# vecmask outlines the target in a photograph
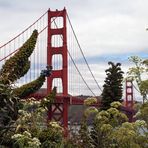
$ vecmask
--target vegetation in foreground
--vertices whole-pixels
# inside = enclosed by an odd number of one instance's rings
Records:
[[[91,103],[95,101],[95,98],[91,98],[86,99],[85,104],[87,107],[84,112],[83,117],[80,128],[77,132],[73,131],[69,131],[69,137],[64,139],[64,129],[56,122],[51,122],[53,121],[47,123],[47,106],[52,102],[56,92],[53,91],[49,98],[45,98],[41,101],[36,101],[33,97],[26,100],[21,100],[21,109],[18,111],[19,115],[17,119],[9,128],[9,130],[3,129],[0,130],[1,138],[0,136],[1,147],[6,148],[89,148],[146,148],[148,143],[147,144],[148,134],[148,103],[143,104],[140,108],[136,115],[137,120],[133,123],[129,123],[126,115],[119,110],[121,105],[120,101],[111,103],[111,107],[106,110],[99,110],[96,108],[91,106]],[[92,126],[88,125],[87,119],[94,114],[94,121]]]

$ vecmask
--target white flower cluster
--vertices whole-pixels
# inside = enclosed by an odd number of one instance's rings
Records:
[[[17,139],[22,137],[22,134],[14,134],[11,138],[13,139]]]
[[[43,98],[44,102],[49,103],[51,103],[52,99],[50,98]]]
[[[114,128],[109,124],[103,124],[100,129],[101,129],[102,132],[108,132],[112,130]]]
[[[26,113],[22,118],[23,121],[27,121],[30,120],[31,116],[32,116],[31,113]]]
[[[89,105],[87,106],[92,105],[96,103],[97,103],[97,99],[95,98],[88,98],[84,100],[84,105]]]
[[[31,133],[27,132],[29,131],[24,131],[23,134],[25,136],[31,138]]]
[[[109,114],[107,111],[102,111],[98,113],[96,117],[97,120],[101,123],[107,123],[109,120],[110,115]]]
[[[53,121],[48,124],[55,128],[61,128],[59,124],[56,122]]]
[[[27,143],[26,143],[23,142],[23,143],[20,144],[23,145],[25,147],[26,144],[30,145],[29,146],[29,147],[34,148],[39,148],[41,144],[38,138],[34,137],[35,138],[32,138],[31,133],[27,132],[29,131],[24,131],[23,134],[14,134],[11,138],[16,140],[16,142],[17,144],[17,141],[21,141],[21,139],[27,139]]]
[[[60,132],[63,132],[63,128],[59,125],[59,123],[52,121],[49,123],[49,127],[50,126],[54,129]]]
[[[39,105],[40,105],[40,101],[36,100],[35,98],[31,97],[31,98],[26,99],[28,100],[21,100],[22,103],[28,106]]]
[[[20,120],[25,121],[28,121],[31,117],[32,116],[31,113],[28,112],[24,110],[20,110],[17,112],[20,112],[18,113],[22,115],[19,117],[22,117],[18,119]]]
[[[45,108],[37,108],[37,112],[44,113],[46,112]]]
[[[145,121],[143,120],[136,120],[135,125],[139,127],[146,127],[147,125]]]
[[[23,115],[27,113],[26,111],[22,110],[18,110],[18,113]]]
[[[30,147],[35,148],[36,148],[40,147],[41,144],[38,138],[34,137],[31,142],[30,140],[28,143],[30,146]]]
[[[11,138],[16,140],[20,138],[25,137],[25,136],[31,138],[31,134],[27,131],[24,131],[23,134],[14,134]]]
[[[111,107],[116,108],[118,108],[123,105],[118,101],[115,101],[111,103]]]
[[[110,114],[114,115],[119,114],[119,110],[118,110],[115,108],[111,108],[113,107],[110,108],[106,111]]]
[[[138,117],[141,116],[141,112],[139,110],[134,116],[134,117]]]
[[[110,114],[106,111],[103,110],[99,112],[100,117],[101,116],[104,116],[108,118],[110,117]]]
[[[97,111],[99,110],[95,107],[90,107],[86,109],[85,112],[86,117],[87,116],[91,114],[99,112]]]
[[[134,130],[134,128],[133,123],[125,122],[123,124],[122,122],[122,127],[132,130]]]

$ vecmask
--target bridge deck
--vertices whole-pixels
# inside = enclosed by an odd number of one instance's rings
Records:
[[[55,103],[57,103],[62,104],[65,98],[66,99],[67,99],[69,103],[69,105],[84,105],[84,100],[87,98],[84,96],[85,97],[81,96],[70,96],[72,95],[65,96],[61,94],[57,94],[56,97]],[[44,98],[47,94],[47,90],[45,89],[40,89],[39,91],[31,95],[30,97],[33,97],[40,100],[40,99]],[[98,98],[98,102],[96,104],[92,104],[92,106],[94,106],[99,107],[101,104],[101,102]]]

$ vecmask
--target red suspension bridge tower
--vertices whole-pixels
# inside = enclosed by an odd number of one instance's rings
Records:
[[[61,11],[57,11],[59,10],[54,11],[48,10],[48,30],[47,49],[47,64],[49,65],[53,65],[52,63],[52,59],[54,55],[58,55],[58,54],[62,55],[62,69],[58,70],[53,70],[51,77],[48,77],[47,80],[47,92],[50,93],[53,87],[53,79],[58,78],[60,78],[62,81],[62,88],[61,101],[56,103],[49,108],[48,115],[49,120],[51,120],[53,119],[57,121],[61,121],[65,128],[69,127],[68,126],[68,110],[69,98],[67,97],[68,95],[68,69],[67,71],[68,66],[67,47],[67,38],[66,19],[66,10],[65,8]],[[52,28],[51,23],[54,18],[58,18],[56,17],[62,17],[62,21],[63,27],[61,28]],[[60,36],[62,39],[62,46],[60,47],[53,46],[52,41],[53,36]]]
[[[133,82],[129,80],[126,80],[126,101],[125,99],[126,103],[127,104],[125,104],[127,108],[133,108],[134,103],[133,96]]]
[[[62,11],[57,11],[59,10],[53,11],[52,12],[49,8],[48,13],[48,35],[47,52],[47,64],[49,65],[53,65],[52,63],[52,59],[53,55],[59,54],[62,55],[62,69],[60,70],[53,70],[53,73],[51,77],[48,77],[47,82],[47,88],[48,92],[50,92],[52,88],[52,82],[54,78],[61,78],[62,80],[62,86],[63,90],[62,94],[66,96],[68,95],[68,89],[67,68],[68,63],[67,58],[67,38],[66,21],[66,9],[65,9]],[[51,27],[52,18],[58,17],[62,17],[63,22],[63,26],[62,28],[58,28],[54,29]],[[52,37],[58,35],[62,38],[63,44],[61,47],[57,47],[53,46],[52,41]]]

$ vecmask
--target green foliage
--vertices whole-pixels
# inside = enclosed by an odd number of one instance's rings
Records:
[[[122,86],[123,74],[123,70],[122,72],[120,66],[122,65],[119,63],[115,64],[111,62],[107,63],[112,66],[108,68],[110,69],[108,69],[106,70],[106,74],[107,76],[105,80],[105,84],[103,85],[102,100],[102,109],[108,109],[110,107],[110,103],[112,103],[114,101],[121,101],[122,95]]]
[[[141,129],[144,128],[145,124],[145,122],[143,121],[136,121],[135,123],[131,123],[127,122],[124,123],[119,127],[112,133],[112,137],[114,137],[114,140],[116,147],[123,148],[146,148],[147,142],[147,138],[148,138],[145,133],[142,133],[141,135]]]
[[[12,88],[8,85],[4,85],[0,80],[0,140],[2,137],[4,133],[5,135],[5,132],[9,131],[9,130],[14,127],[12,127],[12,123],[17,119],[17,110],[18,110],[17,106],[18,104],[17,97],[14,95],[13,94]]]
[[[145,117],[147,110],[147,105],[141,107],[140,112],[141,113],[139,117],[143,117],[140,119],[145,119],[143,120],[137,120],[136,122],[132,123],[127,122],[127,118],[125,114],[121,113],[117,108],[119,107],[116,105],[120,103],[114,102],[111,104],[112,107],[105,111],[104,110],[99,112],[98,113],[95,118],[93,126],[91,131],[92,143],[94,146],[94,148],[99,148],[97,147],[104,148],[108,148],[106,147],[113,148],[147,148],[148,130],[146,121],[143,121],[148,117]]]
[[[142,63],[145,67],[145,71],[148,75],[148,59],[143,60],[143,63]]]
[[[20,115],[18,119],[13,126],[17,126],[16,130],[11,133],[7,136],[11,138],[11,141],[8,142],[12,145],[8,147],[21,148],[25,148],[23,147],[29,148],[33,147],[42,148],[88,148],[86,147],[93,148],[108,148],[106,147],[113,148],[146,148],[147,144],[148,135],[147,116],[147,110],[148,108],[147,103],[142,105],[140,109],[139,113],[141,114],[137,113],[137,118],[140,119],[133,123],[128,123],[126,115],[118,110],[122,104],[118,102],[113,102],[110,109],[95,112],[96,115],[94,119],[94,123],[91,130],[86,122],[88,118],[91,114],[86,115],[84,114],[80,130],[75,136],[71,136],[70,139],[63,139],[63,128],[56,122],[50,122],[48,123],[45,121],[46,117],[45,113],[50,105],[49,102],[52,104],[54,99],[52,97],[55,92],[56,88],[47,98],[43,98],[44,102],[37,101],[33,98],[26,100],[22,100],[23,106],[22,110],[18,110]],[[87,107],[87,111],[92,107]]]
[[[119,109],[122,105],[120,102],[116,101],[115,101],[113,102],[112,102],[110,106],[114,108],[115,108]]]
[[[43,148],[58,148],[62,147],[64,141],[63,138],[63,129],[58,123],[54,122],[49,122],[47,125],[47,115],[48,107],[54,102],[56,93],[56,88],[54,88],[53,91],[40,101],[38,101],[33,98],[28,99],[26,100],[22,100],[23,106],[22,110],[19,110],[20,116],[16,122],[17,127],[16,129],[17,135],[25,135],[23,134],[25,131],[29,131],[31,140],[30,138],[27,142],[23,142],[29,137],[25,137],[24,141],[22,141],[23,136],[19,137],[21,138],[21,140],[19,144],[27,144],[27,146],[25,147],[29,148],[31,142],[33,142],[34,138],[38,139],[38,143],[40,143],[40,147]],[[15,141],[18,145],[19,139]]]
[[[109,147],[109,146],[111,142],[111,134],[113,131],[113,127],[115,127],[119,122],[119,118],[121,114],[119,113],[122,113],[117,110],[118,109],[111,107],[113,108],[110,108],[106,111],[103,110],[99,112],[96,116],[95,121],[93,132],[94,133],[98,133],[95,135],[92,134],[93,138],[94,137],[96,136],[94,143],[97,148],[98,145],[103,148],[108,147]],[[124,122],[126,119],[125,117]]]
[[[99,111],[94,107],[87,107],[85,111],[84,112],[83,119],[81,125],[81,126],[78,137],[79,136],[80,138],[79,143],[80,147],[89,147],[96,148],[100,147],[102,148],[111,147],[109,146],[113,143],[112,138],[113,140],[112,134],[117,127],[123,125],[121,124],[128,120],[127,116],[123,113],[118,110],[119,108],[120,110],[121,103],[116,101],[116,102],[111,103],[111,105],[112,107],[105,111],[106,110]],[[91,130],[89,130],[87,123],[87,118],[92,115],[93,113],[95,116],[93,125]],[[92,102],[95,99],[92,99],[92,101],[89,98],[87,102]]]
[[[110,141],[110,137],[113,127],[109,124],[109,120],[110,116],[108,112],[106,111],[102,111],[98,113],[95,118],[93,126],[91,130],[91,133],[92,143],[94,146],[94,148],[100,147],[103,148],[109,147],[109,143],[111,143]]]
[[[14,94],[20,98],[24,98],[30,95],[31,94],[35,93],[38,89],[39,90],[45,81],[45,76],[42,75],[40,76],[35,80],[18,88],[14,89]]]
[[[88,148],[93,148],[92,141],[90,135],[90,133],[88,129],[87,120],[86,116],[84,115],[81,125],[80,132],[79,130],[80,138],[81,140],[79,144],[80,144],[80,147],[86,148],[90,147]]]
[[[25,75],[28,71],[30,67],[30,62],[28,58],[29,58],[33,51],[34,50],[38,34],[37,30],[34,30],[31,36],[30,37],[23,45],[18,51],[16,54],[15,54],[9,59],[6,62],[2,67],[0,71],[0,143],[3,144],[7,145],[11,144],[12,140],[10,140],[10,136],[14,131],[16,127],[14,124],[18,117],[19,98],[22,98],[27,96],[36,91],[42,86],[44,81],[45,81],[45,76],[41,75],[38,79],[32,82],[27,85],[23,85],[22,87],[15,89],[12,88],[11,84],[21,77]]]
[[[88,98],[84,100],[84,105],[89,106],[94,104],[97,103],[97,99],[95,98],[91,98],[93,97],[89,98]]]
[[[148,126],[148,102],[147,102],[141,105],[139,110],[136,114],[136,118],[142,120],[144,120]],[[148,128],[148,127],[147,126],[147,128]]]
[[[144,94],[146,94],[147,96],[148,92],[148,79],[144,81],[141,81],[139,88],[141,93]]]
[[[5,63],[0,71],[0,77],[1,75],[0,79],[2,80],[3,84],[8,84],[12,83],[18,79],[26,74],[30,67],[30,61],[29,63],[28,59],[32,53],[35,47],[36,42],[38,34],[37,30],[34,30],[31,36],[23,45],[16,54],[6,61],[6,63]]]
[[[47,119],[47,115],[48,107],[54,102],[56,93],[55,90],[54,88],[53,91],[40,101],[40,100],[38,101],[33,98],[25,99],[26,100],[21,100],[22,105],[22,109],[18,111],[20,115],[16,122],[17,131],[19,132],[24,131],[30,131],[33,136],[38,135],[41,129],[45,127],[46,127]]]
[[[146,79],[144,79],[144,75],[147,75],[148,73],[148,59],[146,59],[144,60],[137,56],[132,56],[129,58],[129,62],[130,60],[134,65],[133,67],[129,68],[128,72],[126,73],[128,74],[127,79],[131,79],[136,81],[138,87],[142,96],[143,96],[143,104],[146,100],[147,102],[148,88],[148,80]]]
[[[56,95],[56,87],[54,87],[51,93],[48,94],[45,98],[41,100],[41,106],[47,110],[50,106],[54,103]]]
[[[8,126],[8,124],[10,128],[10,123],[14,120],[16,120],[18,115],[18,97],[20,98],[24,98],[28,96],[38,90],[43,84],[45,80],[45,76],[43,75],[42,75],[32,82],[29,83],[24,85],[19,88],[13,89],[11,85],[12,83],[21,77],[25,75],[28,71],[30,67],[30,62],[28,58],[29,58],[33,51],[34,50],[38,34],[37,30],[34,30],[31,36],[30,37],[23,45],[18,51],[16,54],[15,54],[9,59],[5,63],[0,71],[0,120],[0,128],[4,134],[4,130],[9,130],[9,128],[5,126]]]
[[[22,109],[19,110],[19,118],[16,120],[15,125],[16,129],[16,133],[19,133],[20,134],[25,131],[29,131],[32,135],[33,136],[34,136],[38,135],[42,127],[44,127],[46,124],[46,118],[47,118],[46,114],[46,110],[44,108],[40,107],[40,101],[38,101],[33,98],[30,98],[26,100],[21,100],[22,105]]]
[[[7,60],[5,64],[3,65],[1,70],[0,71],[0,93],[0,104],[1,110],[0,114],[1,122],[2,125],[8,125],[11,120],[16,120],[17,118],[17,112],[18,98],[16,97],[20,96],[15,94],[13,89],[10,84],[11,84],[16,80],[25,75],[28,70],[29,70],[30,66],[30,62],[28,59],[31,54],[33,51],[37,38],[38,35],[37,30],[34,30],[34,31],[29,39],[28,39],[14,56]],[[23,91],[25,92],[24,89]]]
[[[25,98],[31,94],[37,91],[43,84],[46,76],[50,76],[52,67],[47,66],[47,70],[42,71],[40,76],[35,80],[29,83],[24,85],[19,88],[13,89],[12,84],[18,79],[25,75],[28,71],[30,67],[30,63],[29,58],[33,51],[34,50],[38,34],[37,30],[34,30],[30,37],[23,45],[16,54],[15,54],[9,59],[5,63],[0,71],[0,147],[4,147],[25,148],[38,148],[41,144],[38,138],[40,134],[46,126],[47,120],[47,115],[46,113],[48,108],[54,100],[56,92],[54,88],[53,92],[46,97],[41,100],[43,101],[37,101],[33,98],[25,100],[19,100]],[[20,110],[18,115],[18,107],[23,108]]]
[[[11,86],[7,85],[4,85],[0,80],[0,147],[3,147],[4,145],[12,147],[11,146],[12,142],[11,141],[11,134],[13,134],[15,127],[13,125],[18,116],[18,98],[13,94],[13,90],[12,90]]]
[[[60,126],[59,125],[57,122],[50,122],[47,127],[47,128],[41,131],[39,135],[39,138],[41,142],[42,143],[41,148],[58,148],[62,147],[63,143],[63,128]]]
[[[47,125],[47,110],[50,105],[54,102],[56,93],[56,89],[55,87],[51,93],[52,94],[48,94],[47,97],[43,98],[42,101],[38,101],[33,98],[31,98],[23,100],[23,99],[20,101],[21,105],[20,104],[21,108],[18,112],[19,112],[19,116],[17,120],[12,124],[14,128],[13,132],[5,135],[10,138],[9,139],[6,144],[6,138],[4,143],[3,141],[3,145],[8,146],[9,146],[8,143],[11,143],[11,147],[13,145],[14,148],[30,148],[35,147],[33,148],[44,147],[42,148],[51,147],[49,146],[54,147],[60,148],[64,145],[63,134],[63,128],[59,126],[59,124],[55,122],[51,122]]]
[[[84,112],[84,116],[83,114],[85,120],[83,121],[86,121],[86,118],[93,114],[95,114],[99,111],[98,110],[97,108],[93,106],[96,102],[97,104],[97,99],[93,97],[90,97],[84,100],[84,105],[87,107]]]
[[[12,137],[13,140],[14,138],[15,142],[13,145],[14,148],[16,147],[21,148],[40,148],[41,143],[40,142],[38,138],[34,137],[32,137],[30,133],[27,131],[25,131],[21,134],[14,134]]]
[[[64,142],[64,148],[81,148],[81,145],[79,145],[79,140],[80,140],[78,135],[76,135],[74,136],[73,134],[72,138],[65,139]]]

